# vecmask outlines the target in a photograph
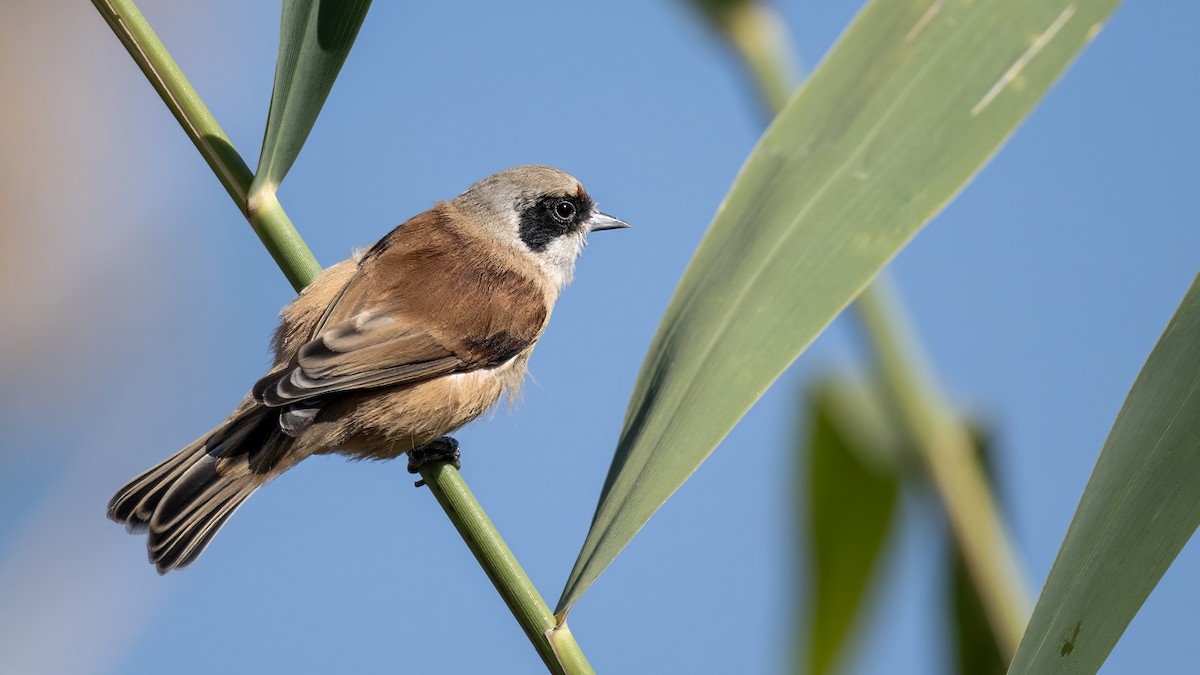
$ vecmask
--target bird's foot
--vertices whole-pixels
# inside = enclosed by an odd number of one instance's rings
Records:
[[[461,455],[458,442],[453,437],[445,436],[423,446],[416,447],[408,452],[409,460],[407,470],[413,474],[419,473],[420,467],[430,462],[444,460],[450,462],[456,470],[461,469]],[[426,484],[423,479],[415,482],[414,486],[418,488]]]

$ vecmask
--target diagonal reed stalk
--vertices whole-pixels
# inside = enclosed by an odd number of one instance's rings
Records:
[[[252,173],[132,0],[93,0],[94,4],[190,138],[295,289],[300,291],[322,271],[319,265],[270,189],[251,194]],[[460,475],[452,466],[443,461],[427,463],[421,470],[422,476],[499,592],[551,673],[569,675],[593,672],[565,623],[559,624]]]
[[[320,266],[273,195],[250,195],[253,175],[224,132],[138,9],[132,0],[92,0],[100,13],[155,89],[250,224],[289,281],[298,292],[321,272]]]

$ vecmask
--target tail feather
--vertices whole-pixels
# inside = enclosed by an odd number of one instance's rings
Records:
[[[108,517],[126,526],[131,533],[148,533],[147,546],[150,560],[161,573],[187,566],[199,556],[219,529],[246,499],[276,474],[277,461],[284,456],[293,439],[280,431],[276,411],[254,407],[232,418],[163,462],[135,478],[117,493],[109,503]]]
[[[205,454],[205,438],[203,437],[158,465],[147,470],[129,482],[110,500],[107,513],[109,519],[125,525],[127,531],[133,535],[147,532],[153,512],[168,490],[181,475]]]
[[[205,456],[195,464],[168,490],[150,522],[147,545],[150,559],[161,572],[184,567],[196,559],[217,531],[232,514],[262,483],[250,471],[245,456],[230,464],[211,456]]]

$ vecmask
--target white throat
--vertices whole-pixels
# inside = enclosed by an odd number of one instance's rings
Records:
[[[573,279],[576,261],[586,244],[586,232],[582,230],[554,239],[543,250],[533,255],[538,264],[558,291],[570,284]]]

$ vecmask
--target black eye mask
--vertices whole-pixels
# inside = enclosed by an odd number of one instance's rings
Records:
[[[590,217],[593,206],[591,200],[585,196],[547,196],[539,199],[521,212],[519,230],[520,238],[532,252],[542,252],[554,239],[579,230]]]

